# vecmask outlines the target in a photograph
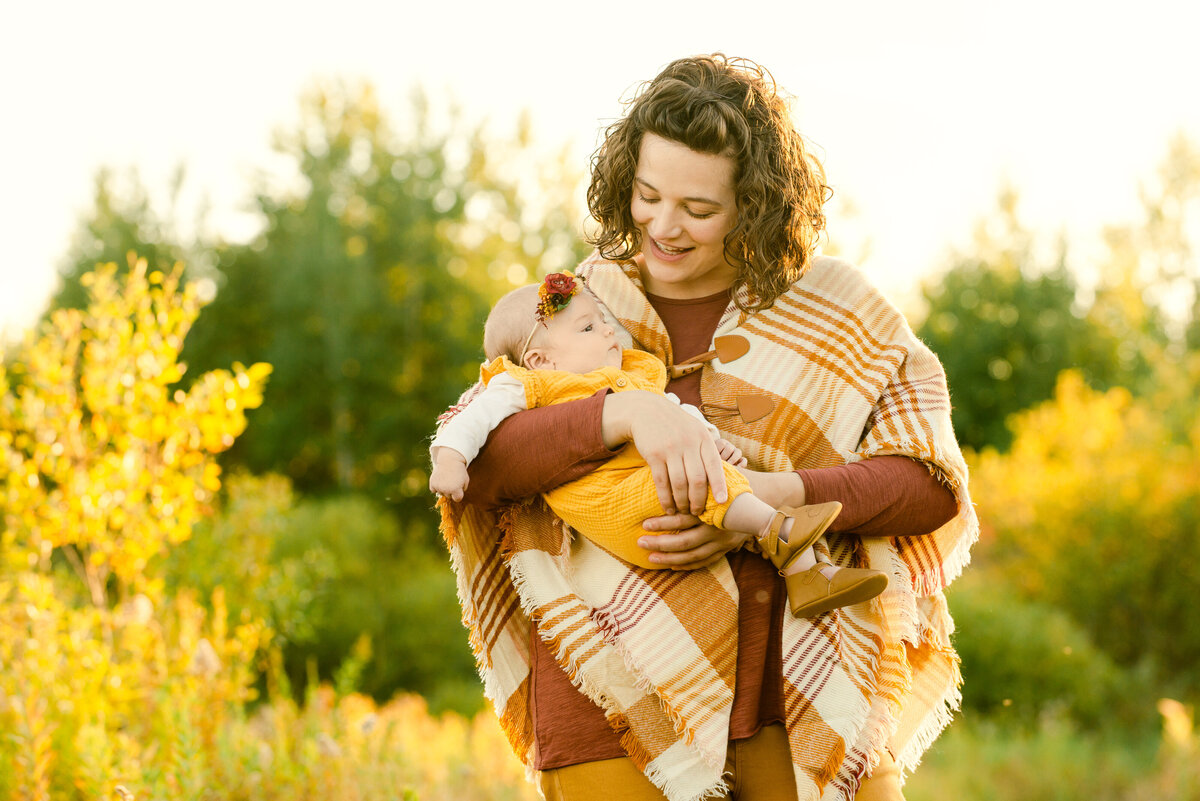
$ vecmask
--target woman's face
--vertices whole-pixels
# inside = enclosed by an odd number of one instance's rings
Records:
[[[736,269],[725,260],[724,237],[735,226],[737,213],[734,192],[735,163],[730,157],[697,152],[680,143],[647,133],[643,138],[634,180],[631,203],[632,218],[641,231],[643,263],[641,272],[646,292],[674,299],[688,299],[708,296],[730,287],[736,278]]]

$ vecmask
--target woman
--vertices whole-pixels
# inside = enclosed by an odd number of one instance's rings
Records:
[[[487,692],[518,755],[533,769],[547,798],[698,799],[715,795],[738,799],[899,798],[899,768],[912,765],[945,724],[958,700],[959,677],[942,589],[964,566],[977,529],[966,487],[966,471],[950,426],[948,396],[940,366],[899,315],[850,265],[813,255],[827,192],[819,165],[809,156],[766,72],[752,64],[713,56],[678,60],[645,86],[597,151],[588,195],[597,252],[578,269],[633,346],[658,356],[674,376],[668,390],[696,406],[750,458],[754,491],[775,506],[840,500],[844,512],[818,547],[834,562],[883,569],[893,578],[881,598],[806,621],[783,614],[782,582],[743,535],[699,525],[694,516],[710,484],[719,500],[725,489],[716,449],[700,423],[652,393],[622,392],[520,413],[501,425],[474,463],[464,504],[440,503],[464,612]],[[585,474],[629,442],[650,462],[666,515],[647,521],[642,546],[671,571],[637,569],[565,530],[533,495]]]

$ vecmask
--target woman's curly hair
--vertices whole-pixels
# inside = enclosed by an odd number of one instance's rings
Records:
[[[767,307],[805,272],[825,221],[822,207],[831,194],[820,163],[807,152],[801,136],[794,128],[787,102],[778,94],[772,75],[751,60],[728,58],[718,53],[675,60],[636,93],[624,117],[610,126],[592,161],[592,177],[587,196],[590,214],[600,225],[588,238],[605,258],[626,262],[641,251],[641,234],[630,213],[633,183],[644,134],[651,133],[703,153],[730,156],[735,162],[736,223],[724,240],[725,257],[737,270],[734,292],[744,284],[751,290],[750,311]]]

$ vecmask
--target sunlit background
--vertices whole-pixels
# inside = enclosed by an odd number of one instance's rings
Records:
[[[176,166],[186,165],[183,209],[209,205],[208,225],[235,241],[251,238],[256,222],[246,212],[252,173],[272,169],[271,135],[296,119],[299,94],[316,78],[363,77],[375,84],[384,107],[401,115],[413,86],[456,101],[471,119],[489,118],[501,130],[527,109],[539,143],[549,152],[571,142],[582,171],[601,127],[619,114],[621,97],[676,56],[718,50],[759,60],[794,97],[798,124],[823,158],[838,199],[831,208],[830,234],[891,294],[904,303],[916,279],[940,267],[948,247],[968,241],[973,222],[990,211],[1003,183],[1018,187],[1022,219],[1044,231],[1066,230],[1080,254],[1095,252],[1102,226],[1136,216],[1139,184],[1151,177],[1175,131],[1200,135],[1200,103],[1193,101],[1200,72],[1200,6],[1175,0],[1152,0],[1138,5],[1027,0],[999,4],[944,1],[747,4],[692,2],[666,8],[625,0],[594,6],[554,3],[213,2],[202,7],[120,0],[106,3],[21,3],[6,10],[0,50],[3,164],[0,216],[7,256],[0,268],[0,326],[11,335],[36,319],[52,289],[67,237],[89,200],[96,168],[134,166],[161,200]]]
[[[909,801],[1200,800],[1200,605],[1200,102],[1200,5],[1193,3],[971,2],[575,4],[212,2],[9,3],[0,18],[0,700],[0,799],[533,799],[535,795],[483,700],[428,486],[427,440],[435,419],[478,374],[481,318],[502,290],[582,257],[583,179],[600,131],[622,113],[622,100],[676,56],[716,51],[759,60],[794,98],[795,116],[835,189],[824,248],[859,263],[943,360],[982,530],[970,567],[947,590],[965,682],[961,709],[904,789]]]

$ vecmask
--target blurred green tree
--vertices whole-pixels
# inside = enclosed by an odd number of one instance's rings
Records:
[[[58,308],[85,308],[89,294],[80,279],[101,264],[116,263],[119,276],[129,271],[129,253],[135,253],[153,269],[170,272],[179,261],[191,265],[199,248],[185,244],[177,228],[177,203],[186,175],[182,165],[173,172],[168,189],[168,209],[161,213],[155,210],[148,190],[136,169],[131,169],[120,175],[108,168],[102,168],[95,174],[91,206],[80,218],[60,267],[58,286],[51,300],[47,314]],[[189,280],[196,278],[192,267],[187,276]]]
[[[224,465],[279,477],[239,479],[222,500],[222,515],[200,528],[167,566],[172,583],[203,588],[227,586],[231,610],[264,616],[283,635],[293,669],[312,656],[327,678],[347,659],[360,633],[369,634],[376,656],[363,667],[362,687],[382,695],[400,687],[423,691],[437,704],[466,709],[478,703],[477,677],[459,622],[452,575],[446,570],[427,489],[427,441],[436,417],[478,376],[484,315],[491,301],[513,286],[576,263],[584,254],[576,228],[583,215],[575,206],[581,176],[567,147],[548,154],[534,140],[526,117],[509,137],[492,136],[482,125],[468,126],[457,109],[436,109],[418,93],[400,131],[387,120],[369,85],[315,87],[302,101],[300,124],[276,139],[284,168],[259,179],[253,202],[263,230],[252,242],[238,246],[203,237],[203,220],[193,241],[184,241],[178,219],[181,171],[169,187],[169,206],[159,207],[136,174],[98,173],[93,206],[82,218],[66,259],[56,307],[79,305],[79,277],[102,259],[124,264],[126,251],[137,250],[154,266],[184,262],[201,295],[214,298],[191,330],[182,354],[191,374],[232,361],[276,360],[272,383],[242,442],[222,456]],[[319,538],[302,524],[308,518],[336,527]],[[366,582],[362,570],[373,565],[381,570]],[[291,522],[309,534],[292,536]]]
[[[1007,188],[1000,195],[997,215],[978,225],[970,254],[959,255],[947,273],[923,283],[921,291],[929,310],[916,332],[941,358],[952,390],[954,426],[962,444],[977,449],[989,446],[1005,449],[1013,442],[1009,416],[1051,398],[1060,371],[1076,369],[1092,387],[1124,386],[1140,393],[1152,390],[1157,365],[1164,359],[1169,338],[1169,318],[1151,296],[1154,283],[1135,268],[1140,256],[1132,229],[1110,229],[1107,234],[1110,255],[1099,284],[1086,301],[1068,264],[1066,242],[1061,242],[1048,266],[1039,254],[1035,237],[1018,219],[1016,191]]]
[[[356,646],[365,635],[370,644],[369,656],[359,659],[355,688],[384,700],[400,689],[422,693],[436,709],[452,708],[467,715],[479,710],[482,700],[474,659],[462,629],[453,573],[447,568],[444,550],[416,546],[397,553],[394,544],[404,536],[401,524],[384,506],[363,495],[343,493],[335,497],[304,500],[288,513],[271,557],[272,566],[292,565],[297,587],[306,590],[295,609],[303,609],[303,630],[290,637],[285,647],[286,665],[295,687],[305,686],[309,662],[315,663],[320,677],[336,676],[354,657]]]
[[[1076,351],[1088,335],[1088,325],[1077,311],[1075,282],[1065,265],[1065,246],[1061,246],[1051,267],[1038,267],[1032,235],[1017,218],[1017,193],[1009,188],[1001,193],[997,215],[977,226],[970,255],[960,254],[946,273],[921,285],[928,312],[916,333],[937,352],[944,365],[952,393],[954,427],[962,444],[978,449],[987,445],[1006,448],[1012,439],[1006,423],[1008,416],[1051,396],[1058,371],[1074,365]]]
[[[381,110],[370,86],[337,85],[317,88],[304,99],[299,129],[278,137],[277,149],[295,165],[297,178],[290,187],[261,187],[256,198],[264,232],[248,246],[222,248],[216,266],[220,288],[187,344],[186,358],[202,367],[237,353],[244,359],[270,358],[276,369],[262,410],[228,459],[255,472],[277,471],[288,476],[302,493],[357,491],[394,502],[413,537],[420,528],[432,538],[433,524],[427,492],[427,442],[435,417],[475,378],[481,356],[482,322],[489,304],[502,291],[548,270],[573,264],[581,254],[568,209],[572,183],[561,156],[536,165],[526,126],[511,143],[488,139],[480,126],[462,134],[460,114],[451,109],[449,124],[435,131],[434,112],[419,94],[414,101],[411,130],[397,135]]]

